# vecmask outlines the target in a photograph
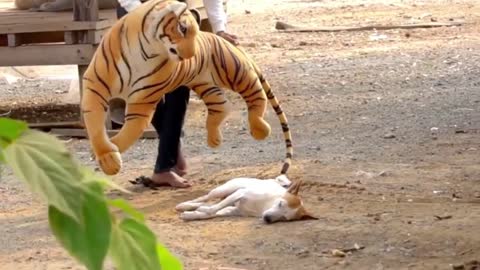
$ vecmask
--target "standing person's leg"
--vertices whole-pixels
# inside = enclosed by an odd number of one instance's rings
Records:
[[[152,119],[152,124],[157,131],[159,138],[158,153],[154,170],[151,180],[155,185],[168,185],[176,187],[189,187],[190,185],[187,180],[181,177],[186,173],[186,162],[181,150],[181,143],[180,139],[190,94],[190,88],[183,86],[164,96],[164,101],[159,103]]]
[[[180,87],[166,96],[157,106],[152,119],[152,124],[155,128],[159,137],[158,151],[153,175],[150,180],[157,185],[168,185],[176,187],[188,187],[191,185],[182,176],[186,174],[186,161],[182,153],[181,148],[180,139],[185,115],[189,99],[190,89],[187,87]],[[116,10],[117,18],[120,18],[127,14],[127,11],[119,5]]]

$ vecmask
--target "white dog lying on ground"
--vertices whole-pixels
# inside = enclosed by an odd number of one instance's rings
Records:
[[[302,201],[298,194],[302,181],[292,183],[285,175],[280,175],[274,179],[262,180],[254,178],[235,178],[212,190],[206,195],[193,200],[181,203],[176,206],[176,210],[181,212],[180,217],[184,220],[197,220],[208,219],[218,217],[236,216],[253,217],[261,217],[265,223],[272,223],[282,221],[288,221],[312,219],[317,219],[306,211]],[[214,199],[221,199],[221,201],[212,205],[206,205],[207,201]]]

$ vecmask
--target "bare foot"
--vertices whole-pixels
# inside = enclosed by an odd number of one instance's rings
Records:
[[[172,171],[168,171],[166,172],[159,173],[157,174],[153,174],[151,178],[150,179],[152,183],[156,186],[169,186],[179,188],[186,188],[191,187],[191,184],[185,179],[180,176],[176,173]]]
[[[182,151],[181,146],[181,142],[179,146],[178,153],[177,162],[174,168],[175,174],[176,172],[179,176],[183,176],[187,174],[187,163]]]
[[[239,45],[238,38],[236,35],[227,33],[228,32],[221,31],[216,34],[219,36],[220,36],[234,45]]]

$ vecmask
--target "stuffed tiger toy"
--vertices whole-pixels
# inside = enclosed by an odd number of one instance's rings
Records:
[[[290,166],[293,152],[291,136],[286,117],[282,111],[277,100],[256,64],[241,50],[215,34],[200,31],[195,18],[187,8],[187,4],[177,1],[151,0],[144,3],[117,21],[104,36],[83,76],[83,94],[81,105],[85,126],[96,160],[105,174],[114,175],[120,171],[122,164],[121,154],[139,139],[150,122],[157,104],[164,95],[185,84],[200,97],[208,108],[208,115],[206,121],[208,147],[218,147],[222,141],[221,125],[231,109],[223,89],[230,89],[238,93],[247,104],[250,133],[253,138],[261,141],[270,135],[271,127],[264,119],[268,99],[279,118],[285,139],[287,155],[280,173],[285,174]],[[105,123],[109,102],[112,98],[123,98],[126,102],[125,123],[117,134],[109,139],[106,130]]]

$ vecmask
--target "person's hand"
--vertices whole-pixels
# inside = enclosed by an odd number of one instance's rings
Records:
[[[220,36],[234,45],[239,45],[238,38],[236,35],[230,34],[226,32],[222,31],[216,33],[218,34],[216,35]]]

